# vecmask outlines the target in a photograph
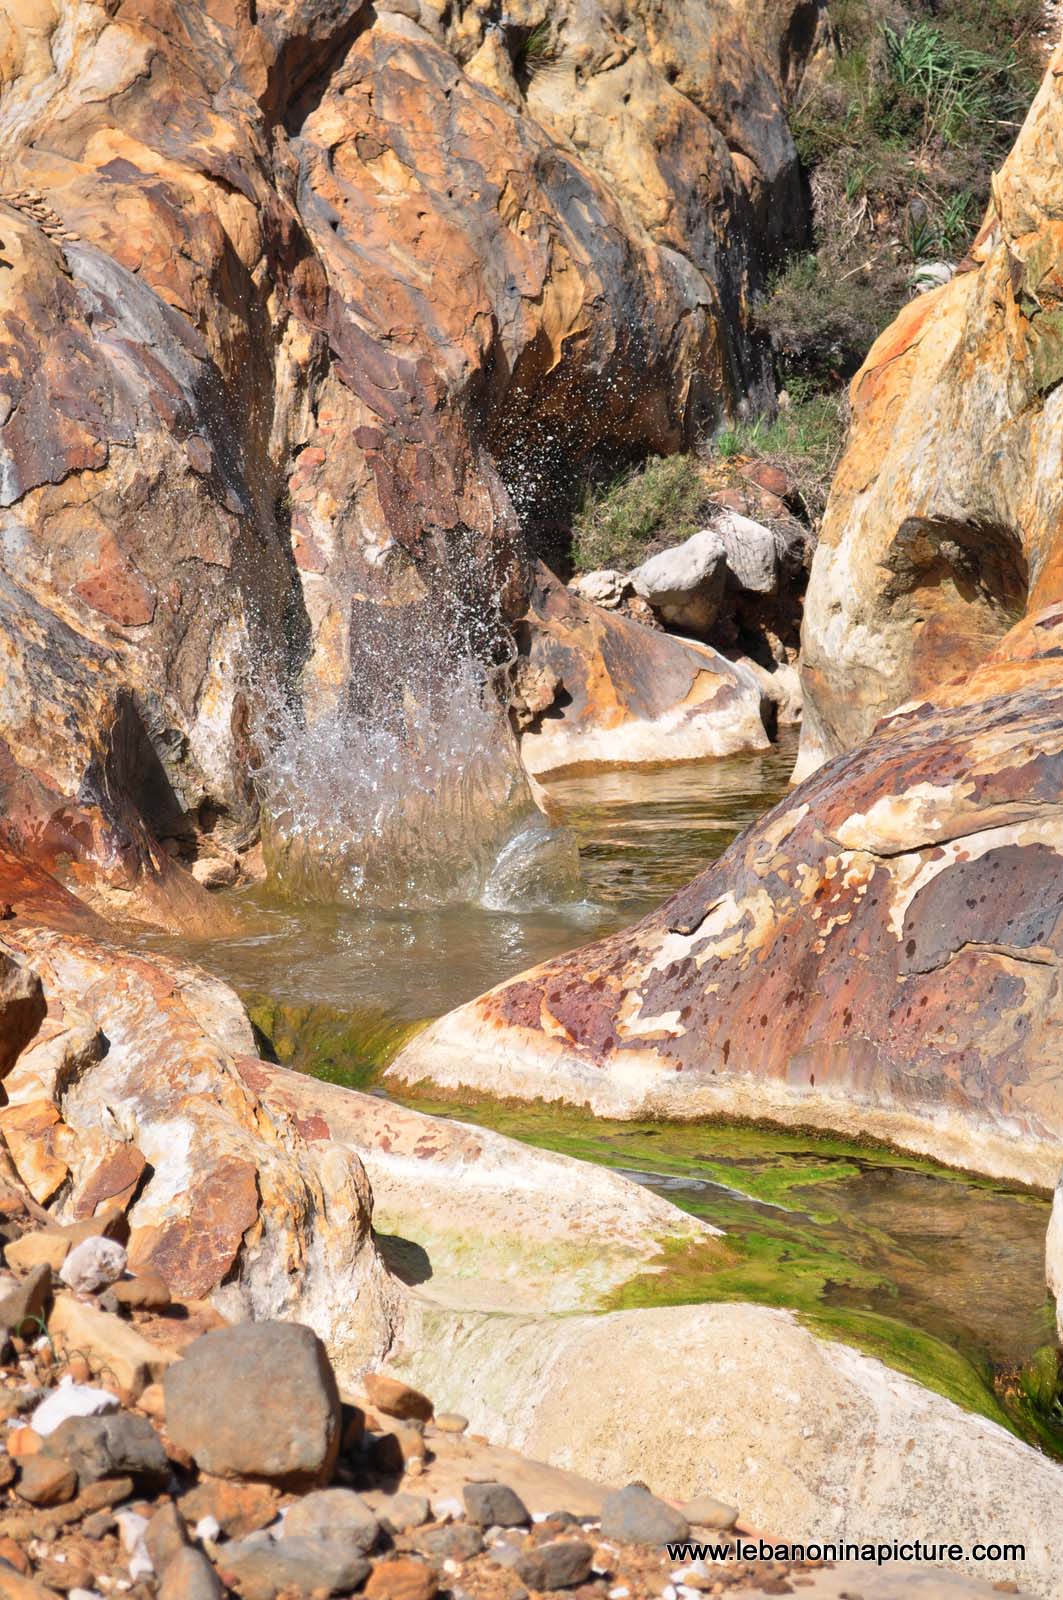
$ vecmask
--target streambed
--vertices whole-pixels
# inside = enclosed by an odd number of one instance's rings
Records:
[[[718,1124],[607,1123],[555,1107],[506,1105],[462,1096],[460,1102],[403,1097],[420,1109],[480,1122],[506,1134],[619,1169],[725,1230],[734,1259],[724,1267],[690,1255],[628,1286],[622,1305],[738,1298],[789,1307],[970,1406],[1009,1422],[1029,1437],[1063,1454],[1063,1425],[1050,1355],[1054,1317],[1044,1284],[1044,1242],[1050,1206],[1047,1197],[946,1171],[927,1161],[828,1139]],[[549,793],[556,820],[573,830],[579,845],[582,882],[579,897],[504,910],[471,905],[419,910],[364,911],[352,905],[294,906],[258,889],[233,896],[245,926],[238,935],[207,943],[148,936],[141,941],[191,957],[227,980],[244,996],[266,1047],[297,1068],[353,1086],[370,1088],[411,1027],[452,1007],[535,962],[631,922],[685,882],[785,793],[795,747],[791,736],[766,754],[654,772],[605,774],[556,782]]]

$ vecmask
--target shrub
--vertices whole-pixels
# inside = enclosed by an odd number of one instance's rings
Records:
[[[602,567],[629,568],[644,559],[648,545],[657,539],[675,544],[697,530],[699,513],[705,500],[705,488],[696,458],[688,453],[662,458],[652,458],[640,467],[621,474],[604,487],[586,486],[573,522],[572,551],[575,567],[582,572]]]
[[[713,445],[718,456],[726,462],[740,456],[755,456],[781,465],[803,500],[809,522],[816,527],[825,507],[830,484],[843,447],[848,421],[848,407],[844,391],[826,392],[805,378],[793,375],[786,389],[787,403],[772,421],[761,418],[720,433]]]

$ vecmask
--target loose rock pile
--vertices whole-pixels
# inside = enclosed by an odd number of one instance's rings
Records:
[[[636,1484],[614,1493],[492,1447],[457,1415],[435,1414],[431,1400],[394,1378],[370,1373],[356,1398],[341,1397],[325,1348],[309,1327],[275,1322],[229,1326],[205,1303],[172,1301],[158,1276],[130,1274],[115,1212],[67,1227],[35,1223],[10,1207],[1,1224],[7,1269],[0,1304],[3,1364],[0,1376],[0,1600],[98,1600],[117,1593],[139,1600],[309,1600],[362,1593],[370,1600],[526,1600],[530,1594],[564,1590],[588,1600],[684,1600],[737,1587],[784,1594],[810,1581],[796,1568],[693,1563],[677,1571],[660,1544],[663,1539],[714,1538],[735,1526],[738,1513],[707,1496],[681,1510]]]

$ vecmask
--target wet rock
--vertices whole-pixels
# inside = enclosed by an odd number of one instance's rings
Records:
[[[145,1489],[161,1487],[168,1475],[167,1457],[159,1436],[148,1419],[131,1412],[121,1412],[101,1416],[75,1417],[63,1422],[46,1438],[43,1448],[45,1454],[67,1460],[76,1470],[81,1489],[102,1479],[130,1475]]]
[[[220,1330],[201,1337],[189,1347],[183,1359],[169,1368],[164,1379],[167,1425],[172,1441],[193,1456],[201,1470],[221,1476],[252,1476],[289,1484],[327,1481],[339,1448],[341,1409],[335,1378],[323,1345],[311,1329],[298,1324],[265,1322]]]
[[[343,1488],[331,1488],[310,1493],[295,1502],[287,1511],[284,1523],[284,1537],[337,1538],[358,1553],[364,1554],[371,1550],[379,1535],[379,1521],[357,1493]]]
[[[369,1600],[433,1600],[439,1587],[437,1578],[430,1565],[411,1557],[400,1557],[375,1563],[365,1586],[365,1593]]]
[[[431,1400],[404,1382],[379,1373],[368,1373],[363,1381],[366,1394],[370,1402],[378,1411],[401,1420],[428,1423],[432,1418],[434,1409]]]
[[[517,1575],[528,1588],[540,1591],[570,1588],[583,1583],[590,1577],[593,1557],[593,1547],[582,1539],[559,1539],[540,1544],[535,1549],[521,1553],[514,1568]]]
[[[466,1511],[471,1521],[481,1528],[496,1526],[506,1528],[528,1525],[530,1521],[530,1514],[520,1497],[506,1484],[495,1482],[465,1484],[462,1491]]]
[[[222,1584],[210,1562],[201,1551],[187,1547],[175,1553],[162,1575],[162,1580],[158,1592],[158,1600],[223,1600],[224,1592]]]
[[[192,863],[191,872],[196,881],[209,890],[216,890],[230,887],[237,881],[238,869],[232,861],[218,857],[200,857]]]
[[[329,1594],[343,1593],[360,1585],[370,1572],[370,1561],[342,1540],[306,1537],[286,1537],[276,1543],[263,1536],[253,1536],[249,1539],[223,1546],[218,1557],[220,1572],[225,1582],[238,1589],[243,1600],[274,1600],[283,1592],[286,1600],[292,1597],[308,1600],[322,1592]]]
[[[127,1262],[127,1252],[116,1241],[103,1237],[85,1239],[69,1252],[59,1273],[60,1280],[79,1295],[97,1294],[117,1281],[125,1270]]]
[[[36,1506],[51,1506],[61,1504],[72,1499],[77,1491],[78,1483],[78,1474],[66,1459],[39,1453],[26,1458],[19,1474],[18,1493],[21,1498]]]
[[[46,1310],[52,1300],[52,1273],[49,1265],[43,1263],[33,1268],[24,1278],[0,1296],[0,1329],[10,1334],[19,1334],[35,1327],[40,1331]]]
[[[631,1485],[607,1496],[602,1506],[601,1531],[603,1537],[623,1542],[662,1545],[669,1541],[682,1541],[689,1538],[690,1527],[684,1516],[646,1489],[637,1485]]]

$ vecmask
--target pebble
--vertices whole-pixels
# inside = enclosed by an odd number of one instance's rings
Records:
[[[174,1555],[164,1572],[158,1594],[158,1600],[223,1600],[224,1589],[212,1565],[202,1552],[186,1546]]]
[[[550,1541],[520,1554],[515,1565],[516,1574],[528,1588],[540,1591],[570,1588],[585,1582],[591,1574],[593,1552],[590,1544],[582,1539]]]
[[[726,1531],[733,1528],[739,1514],[738,1508],[730,1505],[709,1494],[701,1494],[686,1503],[682,1508],[683,1514],[691,1525]]]
[[[72,1418],[64,1422],[47,1437],[44,1448],[47,1453],[65,1457],[76,1468],[80,1489],[104,1479],[129,1474],[145,1488],[159,1487],[168,1478],[169,1470],[166,1453],[159,1437],[149,1420],[132,1412],[123,1411],[116,1414]]]
[[[127,1263],[127,1251],[115,1240],[98,1236],[85,1239],[70,1250],[58,1274],[60,1280],[77,1294],[85,1296],[98,1293],[116,1282],[124,1273]]]
[[[372,1405],[385,1414],[400,1420],[427,1423],[433,1416],[433,1404],[425,1395],[399,1380],[377,1373],[370,1373],[363,1380],[365,1391]]]
[[[379,1514],[382,1521],[392,1532],[401,1532],[420,1527],[431,1519],[431,1509],[427,1496],[401,1491],[383,1502],[379,1508]]]
[[[188,1541],[184,1521],[173,1502],[168,1500],[156,1510],[147,1523],[144,1533],[144,1542],[155,1571],[160,1574],[164,1574],[171,1561],[188,1545]]]
[[[466,1432],[469,1426],[468,1419],[458,1413],[449,1413],[445,1412],[434,1416],[434,1426],[442,1432],[453,1434],[462,1434]]]
[[[528,1510],[517,1494],[507,1485],[497,1482],[466,1484],[463,1489],[464,1505],[469,1518],[481,1528],[526,1526],[530,1521]]]
[[[481,1553],[484,1547],[482,1535],[473,1527],[466,1523],[456,1523],[449,1526],[428,1530],[417,1535],[415,1542],[416,1548],[431,1558],[444,1561],[449,1560],[464,1562]]]
[[[432,1600],[438,1589],[438,1581],[431,1567],[424,1562],[409,1557],[375,1563],[365,1587],[365,1593],[369,1600]]]
[[[248,1539],[222,1546],[218,1558],[222,1578],[231,1587],[237,1588],[243,1600],[275,1600],[282,1591],[307,1600],[321,1589],[327,1593],[344,1592],[360,1585],[370,1572],[370,1563],[363,1555],[347,1547],[343,1541],[320,1538],[286,1538],[275,1542],[253,1534]]]
[[[52,1434],[61,1424],[73,1418],[94,1416],[118,1410],[118,1398],[110,1391],[74,1382],[72,1378],[63,1378],[58,1388],[41,1401],[31,1416],[31,1427],[42,1437]]]
[[[622,1542],[662,1546],[669,1541],[683,1541],[690,1538],[690,1525],[682,1514],[640,1485],[632,1485],[607,1495],[602,1507],[601,1536]]]
[[[151,1310],[164,1310],[171,1304],[171,1293],[165,1280],[157,1273],[147,1270],[132,1277],[115,1282],[111,1291],[117,1303],[132,1308]]]
[[[285,1516],[283,1528],[283,1538],[304,1537],[341,1540],[359,1554],[366,1554],[377,1541],[380,1530],[379,1522],[358,1494],[345,1488],[329,1488],[310,1493],[290,1506]]]
[[[38,1331],[43,1321],[44,1313],[52,1298],[52,1270],[47,1264],[43,1263],[32,1269],[24,1279],[7,1288],[0,1299],[0,1328],[12,1334],[18,1334],[29,1324],[37,1324]]]
[[[76,1472],[69,1462],[61,1457],[51,1457],[38,1453],[26,1458],[19,1477],[18,1494],[24,1500],[35,1506],[53,1506],[71,1501],[76,1494],[78,1481]]]

